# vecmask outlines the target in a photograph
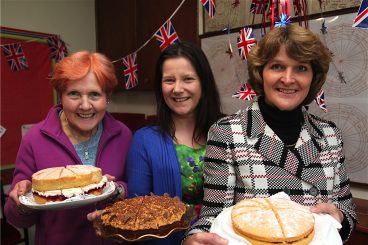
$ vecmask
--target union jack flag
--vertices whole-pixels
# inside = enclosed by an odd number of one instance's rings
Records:
[[[6,57],[8,63],[12,71],[26,70],[28,67],[27,61],[23,51],[22,48],[21,44],[14,43],[12,44],[5,44],[1,46],[5,57]]]
[[[250,8],[250,12],[254,14],[263,14],[267,8],[268,4],[268,0],[252,0],[252,2]]]
[[[325,103],[324,92],[325,91],[321,90],[320,91],[317,95],[316,99],[315,100],[318,106],[325,112],[327,112],[327,108]]]
[[[352,26],[352,27],[356,27],[364,29],[368,29],[368,0],[363,0],[360,6],[356,17]]]
[[[216,4],[216,0],[201,0],[201,2],[206,11],[208,12],[209,16],[209,17],[213,18],[215,14]]]
[[[60,37],[56,35],[51,35],[53,36],[48,37],[47,41],[49,48],[50,46],[51,54],[51,58],[58,62],[67,56],[68,56],[68,51],[66,46],[64,42]]]
[[[173,43],[177,43],[179,42],[179,38],[170,20],[169,20],[161,26],[159,30],[155,33],[155,37],[159,43],[160,47],[161,52],[162,51],[167,47]]]
[[[245,100],[252,101],[254,96],[256,96],[256,94],[247,83],[246,83],[242,85],[239,91],[238,91],[233,95],[232,96],[233,98],[237,98],[241,100]]]
[[[256,39],[255,39],[253,34],[252,33],[252,28],[247,28],[247,30],[246,31],[244,27],[240,32],[240,37],[239,35],[237,45],[239,53],[239,54],[243,60],[247,59],[249,54],[249,52],[252,47],[252,46],[256,44]]]
[[[123,58],[123,72],[125,83],[125,89],[131,89],[137,86],[138,84],[137,68],[136,57],[136,53],[133,53]]]

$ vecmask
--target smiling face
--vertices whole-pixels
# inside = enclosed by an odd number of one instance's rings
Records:
[[[201,84],[197,74],[194,68],[189,61],[185,58],[180,57],[178,58],[170,58],[166,60],[163,64],[162,71],[163,76],[162,79],[162,91],[164,99],[167,105],[171,110],[174,117],[186,117],[195,115],[195,110],[199,102],[202,93]]]
[[[68,126],[72,128],[72,130],[82,135],[90,135],[90,132],[96,128],[98,124],[104,117],[107,106],[107,95],[102,89],[93,73],[89,72],[85,77],[80,80],[69,82],[65,91],[61,95],[61,101],[65,115],[68,121]]]
[[[293,59],[287,55],[285,47],[281,46],[279,52],[271,60],[267,62],[263,70],[263,82],[265,97],[265,101],[270,105],[284,111],[290,111],[298,107],[308,95],[313,77],[313,71],[310,63],[304,63]]]

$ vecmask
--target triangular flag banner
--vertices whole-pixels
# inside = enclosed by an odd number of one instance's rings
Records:
[[[206,11],[208,12],[209,16],[209,17],[213,18],[215,14],[216,4],[216,0],[201,0],[201,2]]]
[[[68,56],[68,51],[66,45],[62,39],[57,35],[54,35],[47,38],[48,46],[49,46],[51,50],[51,58],[55,60],[57,62],[61,61],[64,58]]]
[[[155,34],[155,37],[159,43],[160,49],[162,51],[171,44],[179,42],[179,38],[170,20],[166,21]]]
[[[254,96],[256,96],[256,94],[247,83],[246,83],[242,85],[239,91],[238,91],[233,95],[232,96],[233,98],[237,98],[241,100],[245,100],[252,101]]]
[[[257,43],[252,32],[252,28],[247,28],[247,30],[246,31],[244,27],[240,32],[240,37],[239,35],[237,45],[239,53],[239,54],[243,60],[247,59],[248,57],[249,52],[252,47],[253,46]]]
[[[325,103],[324,92],[322,89],[317,95],[317,96],[315,100],[318,106],[325,112],[327,112],[327,108]]]
[[[137,86],[138,85],[137,68],[136,57],[136,53],[133,53],[123,58],[123,72],[125,83],[125,89],[131,89]]]
[[[28,67],[27,61],[22,48],[21,44],[17,43],[12,43],[14,44],[5,44],[1,46],[2,49],[8,63],[12,71],[26,70]]]
[[[352,26],[353,27],[361,28],[364,29],[368,29],[368,0],[363,0],[360,6],[356,17]]]

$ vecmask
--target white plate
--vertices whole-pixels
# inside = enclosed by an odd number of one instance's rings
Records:
[[[315,229],[315,234],[313,239],[309,245],[342,245],[341,238],[337,230],[342,227],[332,216],[325,214],[312,214],[315,218],[315,224],[314,231]],[[216,218],[213,222],[211,227],[210,232],[216,233],[222,237],[229,240],[229,244],[234,245],[251,245],[251,243],[244,238],[234,232],[232,225],[231,216],[231,212],[233,207],[229,207],[224,209]]]
[[[80,195],[67,199],[63,201],[55,202],[49,202],[45,204],[40,204],[36,203],[31,192],[28,193],[19,197],[20,202],[24,205],[32,209],[44,210],[59,209],[65,209],[74,208],[98,202],[107,198],[115,191],[115,185],[113,181],[107,183],[103,190],[102,194],[97,196],[88,194],[84,195]]]

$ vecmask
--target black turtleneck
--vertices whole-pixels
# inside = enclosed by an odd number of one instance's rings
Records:
[[[298,138],[301,130],[301,126],[303,121],[303,116],[301,106],[291,111],[282,111],[275,107],[268,105],[265,101],[263,97],[259,97],[258,101],[260,107],[261,113],[266,123],[278,136],[286,145],[292,145],[296,144]]]

